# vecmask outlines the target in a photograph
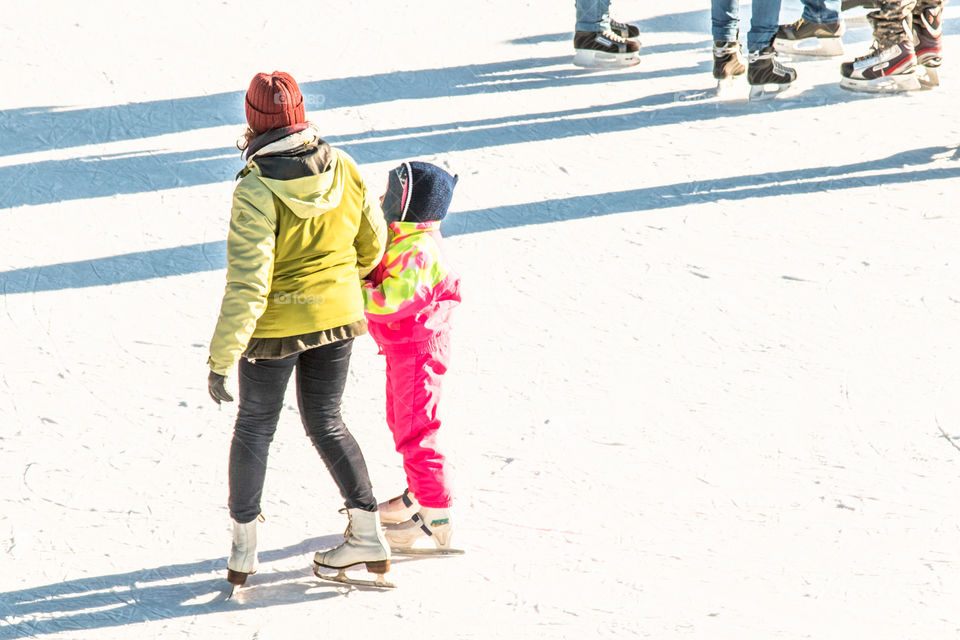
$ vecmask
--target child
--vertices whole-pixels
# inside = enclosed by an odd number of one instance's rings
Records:
[[[442,378],[448,367],[451,310],[460,302],[459,278],[448,266],[441,249],[440,225],[447,212],[457,177],[430,163],[406,162],[390,172],[387,187],[381,202],[389,229],[388,244],[383,258],[362,286],[369,331],[386,357],[386,417],[398,452],[402,455],[408,486],[403,495],[378,505],[382,522],[388,524],[385,535],[392,548],[410,549],[419,537],[430,536],[439,550],[448,550],[452,534],[451,497],[444,457],[437,448],[438,412]]]

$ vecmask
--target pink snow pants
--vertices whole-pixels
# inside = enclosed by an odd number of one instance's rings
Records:
[[[449,346],[445,345],[436,351],[424,354],[410,354],[386,353],[386,418],[394,439],[397,452],[402,455],[409,488],[421,506],[436,508],[449,508],[452,501],[444,457],[437,447],[437,435],[441,422],[438,415],[442,378],[449,365]]]

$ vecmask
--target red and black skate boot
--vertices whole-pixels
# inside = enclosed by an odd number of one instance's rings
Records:
[[[857,91],[880,93],[920,89],[916,68],[917,60],[913,44],[909,39],[885,46],[875,43],[873,48],[865,55],[856,58],[852,61],[841,63],[841,87]]]
[[[917,63],[924,67],[920,80],[923,85],[929,87],[939,85],[938,68],[942,62],[942,7],[925,8],[913,15],[912,24]]]

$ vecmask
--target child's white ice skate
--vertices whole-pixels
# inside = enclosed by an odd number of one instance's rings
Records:
[[[384,574],[390,570],[390,550],[381,528],[378,513],[364,511],[357,508],[346,509],[349,520],[344,542],[333,549],[316,553],[314,557],[314,573],[318,578],[338,583],[385,588],[393,588],[397,586],[386,580]],[[364,564],[368,571],[377,575],[375,580],[354,579],[346,575],[346,568]],[[339,570],[336,575],[321,574],[321,567]]]
[[[378,508],[380,519],[382,524],[394,524],[401,523],[408,520],[419,511],[420,507],[410,489],[405,489],[403,493],[385,502],[379,503]]]
[[[392,552],[398,555],[460,555],[466,551],[450,547],[453,531],[452,522],[449,509],[421,507],[419,512],[413,515],[411,519],[401,523],[387,526],[384,532],[387,540],[390,544]],[[434,543],[435,547],[415,547],[416,542],[426,536]]]

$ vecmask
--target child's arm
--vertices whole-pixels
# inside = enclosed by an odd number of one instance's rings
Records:
[[[408,251],[400,254],[381,264],[383,271],[383,277],[380,283],[365,281],[362,288],[368,321],[384,323],[394,322],[417,314],[434,301],[440,286],[447,274],[431,245],[426,246],[415,246]]]

